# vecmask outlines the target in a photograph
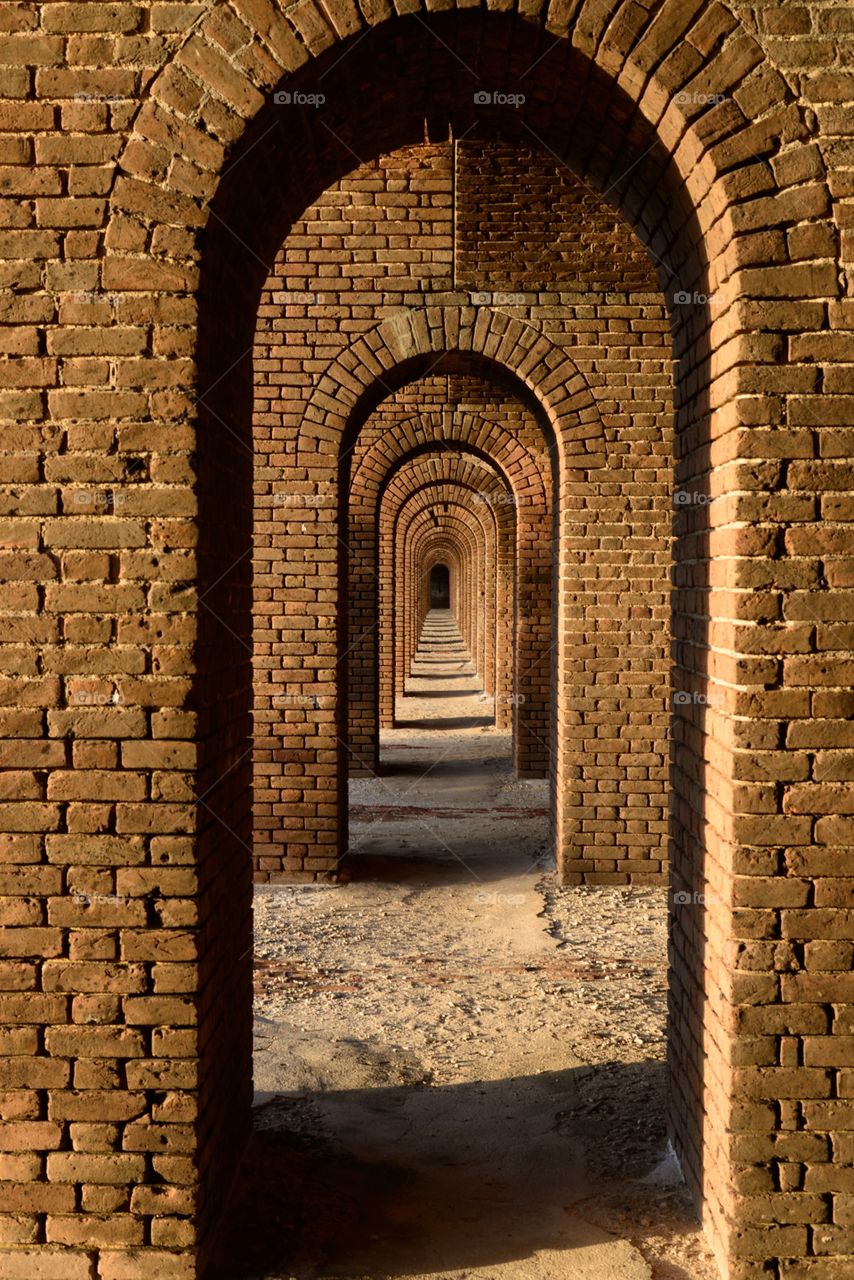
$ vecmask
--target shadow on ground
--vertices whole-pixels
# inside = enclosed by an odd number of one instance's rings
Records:
[[[417,695],[419,699],[439,699],[444,700],[458,698],[466,698],[471,700],[474,696],[480,702],[480,695],[472,693],[471,689],[449,690],[443,687],[438,689],[429,688],[425,690],[419,690]],[[436,679],[447,680],[448,676],[423,676],[419,679]],[[435,720],[430,720],[430,729],[435,727]]]
[[[404,1058],[396,1070],[410,1081],[398,1085],[273,1096],[255,1111],[255,1128],[224,1230],[217,1280],[247,1280],[251,1277],[402,1277],[501,1265],[546,1251],[578,1251],[586,1259],[615,1242],[585,1213],[583,1202],[615,1195],[625,1208],[633,1195],[629,1180],[643,1178],[664,1151],[663,1068],[659,1062],[611,1063],[519,1077],[436,1086],[417,1078],[417,1065]],[[606,1259],[603,1271],[569,1269],[554,1275],[612,1278]],[[612,1272],[615,1277],[651,1274],[629,1269]],[[636,1182],[640,1203],[650,1193]]]
[[[454,756],[446,760],[430,761],[425,765],[423,754],[417,746],[410,749],[418,754],[416,759],[401,758],[402,748],[398,746],[396,753],[388,752],[380,765],[377,776],[388,778],[401,777],[430,778],[424,788],[436,802],[447,797],[449,787],[460,787],[462,778],[471,778],[482,794],[484,774],[487,768],[493,768],[501,780],[512,781],[515,777],[509,757],[495,755],[466,760]],[[442,796],[436,796],[439,781],[442,785]]]
[[[490,727],[494,725],[494,718],[491,714],[470,716],[444,717],[432,719],[395,720],[395,728],[437,731],[459,730]]]

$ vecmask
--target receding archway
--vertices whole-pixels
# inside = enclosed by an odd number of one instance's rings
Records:
[[[450,605],[450,572],[448,567],[445,563],[440,561],[429,570],[429,603],[431,609],[448,609]]]
[[[393,567],[388,553],[376,545],[389,501],[396,501],[400,469],[419,466],[427,457],[449,464],[456,451],[465,467],[486,467],[496,472],[498,489],[484,488],[482,478],[474,486],[499,523],[502,542],[512,535],[513,546],[502,550],[502,594],[514,593],[513,572],[518,582],[517,600],[502,600],[504,634],[498,644],[504,694],[511,695],[513,651],[522,677],[522,706],[538,713],[537,734],[528,732],[526,715],[516,729],[517,765],[526,775],[538,776],[547,770],[549,688],[526,677],[549,671],[547,626],[550,613],[551,577],[550,546],[553,517],[552,481],[547,441],[533,417],[525,433],[518,429],[512,434],[482,406],[447,413],[427,412],[394,420],[394,398],[387,399],[384,415],[372,415],[365,428],[380,418],[371,447],[355,450],[352,461],[347,540],[350,551],[348,614],[349,729],[364,759],[375,758],[377,725],[391,726],[393,715],[393,678],[394,654],[386,621],[390,617]],[[514,617],[518,613],[523,633],[513,640]],[[510,713],[510,703],[500,703],[497,709],[502,718]],[[459,379],[461,387],[470,383],[470,370]],[[379,652],[374,641],[379,608]],[[372,685],[376,671],[379,687]]]
[[[706,264],[711,262],[728,290],[728,301],[755,288],[761,294],[763,283],[748,276],[737,279],[738,259],[725,256],[733,235],[732,202],[719,178],[729,162],[708,147],[701,126],[689,125],[673,96],[677,86],[688,82],[693,69],[660,71],[666,52],[677,42],[694,17],[686,12],[683,23],[659,20],[652,10],[635,24],[629,19],[621,26],[622,10],[608,24],[602,16],[580,24],[577,34],[584,53],[556,44],[557,54],[543,60],[550,77],[554,80],[557,57],[562,72],[567,59],[570,70],[582,72],[565,78],[566,82],[581,87],[559,104],[561,126],[574,119],[580,124],[572,153],[578,171],[595,178],[618,200],[631,223],[643,229],[646,238],[667,261],[683,287],[709,293]],[[734,820],[748,815],[739,812],[733,794],[733,747],[729,737],[733,700],[706,714],[707,703],[694,702],[689,710],[678,712],[681,758],[677,771],[676,834],[677,884],[705,883],[704,854],[706,842],[720,840],[720,847],[729,852],[731,824],[749,835],[748,825]],[[684,970],[685,988],[676,1003],[675,1012],[688,1033],[679,1059],[688,1085],[681,1115],[675,1117],[682,1151],[687,1158],[697,1190],[705,1193],[718,1240],[731,1240],[734,1231],[731,1214],[724,1204],[720,1168],[702,1168],[702,1149],[707,1144],[723,1150],[738,1127],[734,1115],[710,1109],[708,1123],[711,1136],[703,1132],[699,1118],[690,1114],[692,1099],[701,1099],[701,1036],[705,1035],[710,1054],[720,1066],[731,1033],[720,1029],[734,1000],[730,981],[724,980],[722,990],[713,982],[716,999],[709,1030],[703,1031],[703,944],[701,927],[677,919],[676,944]],[[249,228],[258,211],[246,209],[245,216],[233,217],[234,205],[225,192],[216,214],[231,226],[218,245],[215,231],[210,238],[206,268],[206,300],[203,304],[202,389],[205,394],[200,464],[208,478],[222,471],[224,482],[234,485],[239,466],[230,474],[224,457],[215,457],[224,436],[212,428],[218,419],[226,434],[245,423],[248,417],[245,369],[230,377],[220,373],[226,363],[212,359],[213,297],[233,268],[236,277],[245,265],[234,250],[234,235],[255,247],[250,251],[260,255],[265,268],[280,237],[265,227]],[[215,709],[213,699],[203,703],[205,762],[201,773],[202,785],[217,783],[208,803],[216,823],[202,834],[204,875],[207,886],[223,883],[223,890],[208,899],[206,920],[216,920],[226,896],[233,901],[234,886],[244,884],[245,875],[233,850],[229,860],[235,872],[217,880],[223,873],[224,845],[217,824],[237,815],[230,829],[246,835],[245,815],[239,798],[245,775],[236,772],[245,735],[245,715],[237,698],[227,698]],[[711,434],[706,425],[708,405],[718,410],[716,421],[720,439],[731,432],[735,438],[741,419],[722,384],[716,384],[708,370],[708,347],[723,340],[719,314],[710,327],[708,313],[696,308],[677,323],[677,353],[682,360],[680,409],[685,431],[680,437],[679,479],[700,484],[707,470]],[[234,488],[234,508],[218,521],[213,519],[216,485],[211,479],[203,494],[203,582],[212,586],[207,608],[221,616],[239,639],[246,634],[246,578],[237,573],[225,586],[217,586],[216,575],[242,545],[248,506],[245,479]],[[707,602],[710,591],[705,559],[690,559],[679,587],[683,612],[699,620],[700,640],[696,630],[685,646],[690,652],[685,662],[694,691],[703,692],[708,665],[704,619],[718,614]],[[263,41],[279,54],[270,58],[269,65],[255,64],[252,74],[261,83],[274,83],[283,67],[292,72],[309,55],[296,42],[292,30],[271,13],[263,25]],[[230,650],[212,626],[202,640],[218,651],[209,668],[223,677],[220,688],[237,689],[240,676],[246,677],[246,658],[237,647]],[[231,328],[223,336],[226,350],[230,340],[245,335],[257,295],[251,273],[234,294],[241,302],[227,320]],[[217,1092],[245,1078],[245,1054],[233,1054],[234,1070],[229,1077],[208,1075],[206,1101],[210,1114],[215,1114]],[[231,966],[225,949],[214,945],[213,936],[217,931],[211,924],[205,962],[210,973],[230,972],[232,981],[240,990],[240,964]],[[311,197],[314,169],[296,181],[277,213],[279,223],[290,215],[287,202],[306,204]],[[737,30],[731,40],[740,42],[743,55],[738,61],[738,75],[744,77],[761,62],[761,53]],[[292,132],[286,140],[278,138],[271,155],[261,150],[259,141],[256,159],[272,173],[282,173],[277,160],[295,144]],[[724,61],[712,54],[703,84],[727,86],[732,82]],[[733,872],[729,860],[709,867],[715,892],[723,889],[727,903]],[[739,339],[735,345],[743,356],[745,380],[740,385],[761,385],[757,359]],[[708,542],[705,520],[710,512],[699,506],[688,514],[693,522],[685,531],[690,539]],[[636,159],[612,191],[608,186],[624,139],[630,142],[622,154]],[[677,199],[680,189],[674,170],[682,175],[701,230],[683,211],[685,205]],[[715,799],[703,792],[704,761],[710,753],[714,757]],[[721,127],[726,137],[737,139],[741,130],[747,131],[747,121],[737,112]],[[146,130],[156,137],[160,118],[157,107],[151,107],[139,127],[147,146]],[[525,40],[526,25],[520,20],[518,27],[506,27],[521,36],[514,46],[522,60],[531,55],[530,43]],[[494,15],[486,21],[496,33],[494,45],[504,55],[508,46],[499,29],[503,20]],[[257,95],[251,96],[251,75],[240,108],[248,114],[260,106]],[[117,204],[133,209],[133,184],[125,184],[117,195]],[[407,41],[397,19],[393,25],[400,34],[391,41],[395,56],[405,52]],[[460,312],[451,307],[447,317],[450,348],[455,346],[455,326]],[[154,215],[166,221],[183,216],[178,195],[174,207]],[[724,942],[734,933],[730,914],[724,910],[720,921]],[[228,1127],[217,1125],[208,1132],[215,1133],[220,1160]],[[247,145],[258,142],[270,116],[248,138]],[[631,96],[616,88],[616,78],[621,69]],[[317,47],[335,41],[331,31],[317,36]],[[238,930],[233,940],[236,958],[246,935]],[[237,361],[246,344],[238,340],[229,348]],[[208,1169],[219,1168],[209,1147],[204,1154]],[[795,120],[789,140],[794,142],[804,135]],[[223,762],[232,764],[227,785],[221,782]],[[420,101],[414,115],[420,124],[428,113]],[[211,1028],[217,1024],[211,1009],[202,1009]],[[315,148],[320,170],[327,158],[322,148]],[[506,72],[503,61],[495,82],[506,84]],[[428,76],[412,78],[414,84],[436,84]],[[221,996],[229,989],[225,977],[217,989]],[[187,128],[182,135],[191,147],[193,132]],[[669,169],[666,146],[677,159]],[[721,33],[721,48],[726,47],[728,27]],[[737,457],[740,446],[732,437],[733,456]],[[566,603],[567,585],[561,582],[562,601]],[[704,233],[712,246],[703,254]],[[764,223],[771,223],[777,215],[768,211]],[[704,743],[714,742],[713,752],[704,752]],[[135,160],[130,154],[126,160],[132,172]],[[644,148],[650,139],[649,158],[645,161]],[[259,183],[258,189],[269,193],[269,184]],[[300,120],[308,136],[312,133],[305,120]],[[216,167],[218,160],[206,156],[206,162]],[[542,47],[533,36],[534,54]],[[613,41],[606,36],[605,26],[612,30]],[[757,210],[756,227],[764,225]],[[500,334],[495,333],[496,348],[500,348]],[[465,19],[458,24],[465,37]],[[245,147],[237,159],[249,156]],[[654,148],[656,128],[660,147]],[[767,1129],[773,1129],[774,1121],[768,1118]],[[241,127],[238,123],[232,133],[236,137]],[[698,118],[706,114],[698,108],[695,113]],[[463,50],[469,52],[471,37]],[[723,1167],[731,1167],[726,1156]],[[165,85],[158,87],[161,98]],[[474,29],[479,40],[480,26]]]
[[[609,851],[604,867],[599,865],[601,838],[613,819],[589,815],[590,802],[603,805],[605,792],[598,785],[586,787],[587,763],[573,760],[564,726],[577,722],[579,729],[577,749],[583,752],[586,731],[599,750],[626,753],[630,740],[608,739],[597,725],[597,711],[572,705],[579,660],[589,664],[597,683],[613,685],[613,658],[584,655],[591,590],[577,592],[573,609],[573,564],[601,562],[603,578],[612,575],[608,528],[602,528],[603,541],[585,545],[597,499],[608,511],[608,444],[599,407],[577,366],[535,327],[477,299],[408,309],[357,339],[316,378],[302,406],[282,471],[284,485],[304,484],[317,534],[341,539],[349,458],[363,425],[388,394],[424,375],[440,357],[473,358],[499,378],[510,381],[537,416],[549,440],[548,465],[555,482],[557,515],[552,537],[555,572],[554,619],[549,619],[551,677],[556,685],[553,777],[583,784],[572,788],[556,787],[555,837],[567,875],[610,874],[615,858]],[[316,678],[302,672],[284,697],[311,697],[284,726],[298,749],[304,777],[299,796],[279,813],[288,852],[280,870],[317,875],[332,872],[346,847],[340,802],[342,758],[339,727],[346,713],[342,685],[332,680],[335,654],[342,651],[334,613],[341,610],[341,572],[336,583],[327,577],[320,581],[324,605],[301,626],[285,616],[295,652],[312,652]],[[311,597],[318,572],[312,550],[297,537],[286,543],[290,585],[297,599]],[[653,694],[661,716],[666,716],[666,686]],[[659,516],[667,492],[656,492]],[[652,835],[657,845],[662,840],[663,822]],[[284,405],[284,424],[297,406]],[[329,766],[337,754],[337,775]]]

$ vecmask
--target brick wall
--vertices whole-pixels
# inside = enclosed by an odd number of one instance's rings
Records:
[[[249,656],[271,641],[267,615],[291,619],[275,662],[321,690],[289,744],[302,836],[287,843],[294,870],[321,875],[338,854],[344,773],[336,742],[348,732],[335,681],[347,583],[319,586],[340,531],[338,454],[387,397],[450,350],[494,381],[500,368],[548,436],[559,554],[551,630],[558,638],[552,728],[556,844],[568,875],[594,874],[588,862],[662,833],[635,829],[612,778],[591,776],[584,747],[621,761],[609,717],[622,690],[597,637],[638,627],[641,660],[653,664],[665,615],[649,614],[648,584],[662,582],[659,533],[675,487],[670,611],[675,680],[668,801],[673,882],[671,1062],[673,1134],[725,1272],[733,1280],[837,1280],[850,1272],[851,774],[852,272],[851,21],[844,3],[577,2],[548,12],[391,15],[385,7],[244,0],[117,4],[46,2],[3,5],[0,92],[3,579],[3,951],[0,1230],[9,1280],[130,1280],[201,1275],[248,1118]],[[416,280],[358,314],[328,315],[283,420],[255,422],[281,440],[287,476],[313,498],[311,546],[267,544],[285,564],[289,600],[250,603],[253,343],[282,245],[309,217],[342,237],[331,195],[351,208],[347,174],[375,184],[381,156],[437,243],[396,264],[387,244],[385,280]],[[568,186],[548,220],[549,163],[531,164],[538,137],[649,247],[674,322],[670,345],[659,290],[642,286],[635,241],[621,260],[635,296],[613,297],[613,276],[578,280],[571,263],[600,244],[585,196]],[[472,304],[471,291],[502,294],[503,244],[524,250],[536,302]],[[501,213],[508,189],[537,185],[537,233]],[[478,218],[485,228],[483,277],[460,271]],[[623,723],[649,734],[659,705],[623,708]],[[275,537],[259,507],[273,477],[256,476],[256,535]],[[465,196],[488,180],[490,199],[465,222]],[[618,588],[627,546],[638,575],[627,593]],[[676,408],[669,479],[666,428],[670,386]],[[379,184],[358,193],[377,225]],[[577,704],[580,675],[604,705]],[[450,175],[462,199],[440,203]]]

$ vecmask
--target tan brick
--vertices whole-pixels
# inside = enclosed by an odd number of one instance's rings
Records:
[[[46,1232],[48,1241],[83,1247],[87,1249],[124,1245],[135,1246],[143,1243],[143,1224],[128,1214],[114,1213],[107,1217],[96,1217],[91,1215],[51,1216],[47,1217]]]
[[[99,1267],[100,1273],[99,1280],[150,1280],[151,1276],[156,1274],[158,1268],[163,1268],[172,1280],[194,1280],[195,1263],[191,1254],[182,1255],[166,1250],[152,1249],[133,1249],[119,1252],[110,1250],[102,1251]]]
[[[50,1180],[56,1182],[86,1182],[114,1184],[140,1181],[144,1176],[144,1159],[137,1155],[116,1153],[95,1155],[67,1152],[52,1152],[47,1159],[47,1175]]]
[[[45,1034],[45,1043],[49,1053],[58,1056],[104,1058],[131,1058],[144,1056],[144,1044],[142,1036],[137,1032],[121,1027],[66,1027],[56,1026],[48,1029]]]
[[[5,1252],[3,1267],[5,1276],[10,1280],[91,1280],[91,1263],[86,1251],[77,1253],[66,1249],[57,1250],[42,1246],[37,1249],[10,1249]]]
[[[73,963],[60,960],[47,962],[43,968],[45,990],[50,991],[89,992],[143,992],[146,988],[146,974],[143,965],[102,964],[81,962]]]

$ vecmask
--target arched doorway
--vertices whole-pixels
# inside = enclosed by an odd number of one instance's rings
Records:
[[[209,91],[202,113],[224,139],[240,139],[208,225],[201,304],[201,384],[186,384],[203,395],[198,462],[201,484],[202,681],[194,736],[200,747],[199,899],[201,1123],[198,1133],[204,1222],[214,1221],[223,1177],[245,1125],[248,1074],[246,1018],[223,1019],[220,1008],[243,1010],[249,998],[245,954],[248,930],[247,793],[249,580],[243,562],[251,504],[244,460],[252,384],[245,358],[262,280],[287,224],[325,187],[316,177],[329,157],[310,118],[301,115],[298,129],[273,126],[256,84],[274,87],[285,70],[307,93],[336,55],[337,33],[323,24],[305,33],[314,61],[279,15],[262,6],[256,37],[266,56],[223,67],[219,27],[193,34],[185,54],[192,80],[208,87],[185,97],[167,77],[151,93],[175,120],[164,132],[207,172],[197,183],[200,204],[214,185],[223,148],[189,119]],[[696,33],[698,58],[664,64],[693,23],[693,10],[680,18],[668,7],[596,16],[583,5],[585,21],[572,30],[577,43],[557,39],[553,54],[535,24],[497,17],[427,20],[494,84],[508,85],[509,49],[528,67],[545,51],[534,102],[556,112],[553,131],[531,116],[530,125],[565,152],[576,170],[604,191],[665,264],[676,293],[694,298],[721,289],[722,303],[712,318],[702,302],[675,314],[679,423],[676,478],[681,492],[702,494],[719,441],[727,437],[718,496],[742,490],[739,396],[763,401],[766,356],[757,356],[729,308],[774,294],[774,279],[726,255],[735,236],[732,211],[741,198],[723,178],[732,160],[707,143],[705,106],[680,110],[679,93],[706,57],[703,84],[731,88],[733,64],[748,81],[763,57],[722,6],[719,39]],[[753,1169],[775,1205],[773,1222],[787,1222],[782,1193],[771,1178],[773,1140],[784,1119],[770,1106],[748,1119],[732,1106],[727,1088],[739,1029],[739,986],[728,956],[752,950],[752,924],[735,922],[736,878],[775,877],[763,842],[783,826],[783,790],[760,821],[735,783],[738,753],[780,748],[772,713],[760,701],[765,681],[746,641],[709,635],[711,627],[733,621],[722,598],[741,572],[740,553],[723,557],[725,581],[710,572],[711,552],[721,544],[722,507],[696,501],[677,513],[676,630],[687,696],[674,707],[677,750],[672,772],[674,884],[707,911],[674,912],[674,951],[680,979],[674,990],[675,1129],[682,1154],[723,1255],[740,1251],[745,1268],[776,1259],[782,1247],[763,1228],[765,1209],[743,1198],[736,1216],[726,1187]],[[125,164],[136,179],[117,188],[118,217],[141,214],[142,240],[110,240],[108,267],[151,242],[173,254],[156,278],[183,303],[195,286],[189,227],[203,220],[177,178],[165,208],[148,163],[163,147],[162,107],[148,106]],[[397,124],[402,144],[435,113],[442,76],[413,76],[404,56],[425,23],[394,18],[373,65],[391,65],[409,84],[429,85],[434,96]],[[335,478],[335,446],[322,415],[309,420],[318,464],[309,495],[319,501]],[[486,329],[494,353],[513,340],[513,316],[493,318],[479,304],[462,333]],[[573,498],[591,461],[580,429],[561,475],[562,497]],[[416,332],[409,351],[457,349],[460,311],[453,305],[440,344]],[[721,131],[736,151],[749,132],[749,119],[734,109]],[[341,725],[335,697],[317,709],[328,747]],[[577,789],[565,824],[579,840],[585,833],[585,795]],[[777,225],[773,199],[751,210],[751,231]],[[561,756],[561,733],[580,709],[558,707],[557,769],[579,767]],[[572,583],[561,576],[557,616],[573,617]],[[756,1098],[773,1089],[752,1060],[746,1069]],[[364,98],[356,129],[384,107],[377,94]],[[740,1142],[753,1122],[761,1129],[760,1155]],[[259,192],[276,214],[272,227],[246,190]],[[569,523],[557,535],[567,552],[582,529]],[[735,726],[756,720],[759,748]],[[786,185],[783,170],[767,175],[768,193]],[[355,50],[340,74],[360,81]],[[737,367],[740,392],[733,398],[723,380]],[[809,842],[798,817],[787,821],[796,841]],[[282,201],[271,201],[265,174],[275,174]],[[227,316],[217,304],[225,286],[235,305]],[[812,1246],[793,1236],[789,1247],[803,1257]],[[709,357],[733,342],[733,349],[714,367]],[[762,632],[771,626],[765,614],[748,620]],[[739,663],[739,681],[726,681],[730,662]],[[766,991],[755,998],[772,1007],[777,995]],[[469,119],[457,92],[462,129]],[[535,344],[527,353],[534,367],[540,357]],[[489,50],[499,52],[494,76]]]
[[[450,573],[447,565],[440,562],[433,566],[429,573],[429,603],[431,609],[448,609],[450,605]]]
[[[548,670],[538,669],[551,714],[545,740],[549,749],[553,804],[553,837],[561,872],[566,877],[661,874],[661,863],[649,872],[649,850],[661,847],[671,826],[671,850],[693,882],[703,875],[704,853],[687,816],[703,764],[683,775],[659,763],[664,752],[657,746],[638,795],[644,805],[655,791],[669,790],[672,800],[639,832],[636,814],[623,817],[620,778],[631,778],[629,758],[649,741],[649,729],[632,731],[632,711],[619,700],[637,697],[641,723],[671,717],[667,663],[650,660],[646,670],[617,676],[637,655],[625,656],[618,636],[634,609],[657,641],[666,636],[667,605],[649,606],[650,579],[635,595],[618,585],[611,600],[603,600],[603,581],[623,578],[612,557],[615,519],[640,536],[646,502],[612,488],[613,455],[599,402],[573,359],[496,291],[466,290],[464,298],[408,307],[359,333],[282,407],[280,424],[291,440],[280,478],[285,486],[305,485],[319,537],[340,539],[346,526],[346,483],[354,446],[371,418],[394,395],[431,373],[438,359],[463,357],[496,380],[510,382],[543,431],[547,461],[539,470],[552,478],[554,505],[548,562],[553,589],[546,618]],[[258,866],[269,877],[333,874],[347,847],[341,793],[346,748],[340,728],[346,721],[346,697],[336,656],[345,653],[342,566],[331,576],[304,537],[301,530],[283,541],[290,588],[297,598],[316,602],[301,622],[284,610],[287,650],[300,655],[300,675],[282,696],[317,699],[274,723],[269,762],[283,761],[285,779],[300,774],[297,796],[271,805],[287,851]],[[694,1189],[708,1196],[717,1176],[702,1163],[703,1140],[697,1140],[697,1046],[682,1012],[671,1029],[676,1139]],[[322,193],[332,174],[352,167],[353,113],[324,123],[350,150],[326,143],[310,116],[304,120],[314,156],[308,174]],[[677,188],[658,226],[663,278],[672,289],[677,255],[693,216]],[[408,120],[370,120],[373,154],[396,153],[424,132],[420,106]],[[704,938],[694,925],[674,917],[676,929],[687,926],[680,945],[682,979],[702,1006]],[[464,131],[469,93],[450,64],[451,85],[445,118],[454,130]],[[630,186],[634,193],[661,170],[657,144],[649,132]],[[223,184],[218,214],[229,227],[222,240],[231,253],[238,212]],[[705,680],[699,646],[686,648],[683,681]],[[503,114],[498,135],[489,121],[485,133],[498,144],[509,129],[511,150],[519,145],[518,128]],[[609,715],[602,707],[616,693],[614,714],[628,718],[628,734],[609,732]],[[555,74],[560,51],[545,55],[537,71],[543,82]],[[236,376],[230,389],[219,383],[203,403],[212,408],[236,389]],[[649,504],[660,521],[668,489],[662,482]],[[663,291],[656,283],[656,323],[667,325]],[[351,92],[361,73],[355,52],[346,65]],[[415,639],[413,620],[406,627],[402,671]],[[272,129],[273,165],[282,163],[279,131]],[[549,142],[555,119],[533,125]],[[591,93],[606,92],[605,81],[592,72]],[[700,744],[692,733],[682,747],[690,757]],[[480,164],[489,151],[473,146],[471,164]],[[605,652],[600,634],[614,635],[614,653]],[[675,797],[682,786],[690,792],[688,810]],[[463,40],[471,33],[465,19],[455,21]],[[280,207],[278,226],[281,235],[288,216]],[[244,163],[251,165],[262,146],[259,142]],[[432,99],[427,113],[435,119],[438,104]],[[564,104],[559,91],[554,99],[558,115]],[[624,267],[641,271],[630,254]]]

